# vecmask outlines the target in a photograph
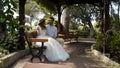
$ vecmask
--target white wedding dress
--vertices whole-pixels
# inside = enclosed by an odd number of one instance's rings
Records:
[[[44,45],[48,47],[47,48],[44,52],[44,54],[49,61],[54,62],[61,61],[65,61],[69,58],[70,58],[69,54],[66,52],[60,43],[51,37],[49,36],[47,36],[46,31],[47,30],[41,30],[40,26],[39,28],[39,31],[41,31],[37,34],[40,34],[36,37],[39,38],[47,38],[48,40],[48,42],[45,42]],[[41,46],[41,42],[36,42],[36,44],[35,42],[36,46]]]

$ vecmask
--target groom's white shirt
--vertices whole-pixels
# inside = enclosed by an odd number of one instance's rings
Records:
[[[51,26],[48,24],[47,26],[46,24],[47,34],[50,35],[52,37],[57,37],[57,28],[55,26]],[[61,38],[56,38],[57,41],[62,45],[64,45],[64,40]]]
[[[48,24],[49,25],[46,25],[47,32],[49,36],[53,37],[57,37],[57,28],[54,26],[52,26]]]

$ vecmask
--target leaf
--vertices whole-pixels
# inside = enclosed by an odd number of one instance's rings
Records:
[[[13,5],[13,8],[17,8],[17,6],[16,2],[15,2],[12,0],[10,0],[12,5]]]

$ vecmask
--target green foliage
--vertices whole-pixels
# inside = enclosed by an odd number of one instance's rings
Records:
[[[73,29],[73,30],[78,28],[79,26],[77,23],[73,22],[71,22],[69,26],[69,29]]]
[[[89,22],[93,20],[94,20],[94,19],[93,15],[94,17],[95,15],[96,19],[100,19],[100,9],[99,11],[100,8],[99,7],[88,4],[75,4],[71,6],[70,5],[70,10],[71,18],[73,19],[71,19],[73,22],[78,23],[84,25],[88,25]]]
[[[3,2],[1,12],[2,15],[0,17],[0,25],[3,27],[0,27],[4,30],[2,31],[10,31],[11,32],[17,30],[18,26],[18,18],[15,18],[13,17],[14,13],[13,11],[15,11],[16,5],[12,0],[7,0]]]
[[[109,51],[111,58],[115,59],[116,60],[120,61],[120,32],[118,31],[113,30],[109,30],[109,32],[108,30],[106,35],[107,39],[106,38],[107,42],[106,42],[110,51]],[[96,49],[102,52],[103,52],[104,46],[103,47],[104,43],[105,36],[101,33],[97,33],[95,37],[96,41],[96,43],[94,47]]]
[[[70,29],[69,32],[72,32],[83,38],[88,38],[89,36],[89,31],[79,30],[75,29],[75,30]]]
[[[9,51],[1,47],[0,48],[0,55],[1,53],[0,57],[2,57],[10,53],[9,52]]]
[[[119,15],[115,13],[115,10],[113,14],[112,12],[111,19],[111,26],[110,24],[111,31],[110,29],[107,33],[107,42],[109,46],[111,58],[116,61],[120,62],[120,20]],[[120,1],[116,0],[113,1],[118,3],[117,4],[116,7],[119,3],[120,5]]]
[[[96,49],[102,52],[103,52],[103,47],[104,39],[104,35],[101,33],[97,33],[95,36],[96,43],[94,47]]]
[[[87,38],[89,37],[89,31],[78,30],[80,31],[78,33],[80,37]]]
[[[84,26],[80,27],[79,25],[78,30],[78,35],[84,38],[88,38],[90,35],[90,30],[88,26]]]
[[[53,14],[56,14],[58,12],[54,10],[58,10],[57,9],[55,2],[54,4],[53,1],[49,0],[34,0],[40,5],[41,9],[41,10],[49,12]]]
[[[32,29],[32,27],[28,25],[25,25],[24,29],[25,27],[25,31],[26,29],[27,31]]]
[[[36,12],[39,12],[40,7],[36,2],[31,0],[27,0],[26,4],[25,5],[25,14],[30,15],[30,14],[34,16]]]
[[[120,32],[113,30],[109,30],[107,34],[107,41],[109,42],[107,42],[109,46],[110,50],[110,53],[113,59],[114,56],[115,58],[116,59],[120,61]]]
[[[1,13],[0,18],[0,30],[1,28],[0,33],[1,33],[0,38],[0,52],[4,52],[5,49],[5,54],[7,50],[7,53],[10,52],[16,51],[17,50],[18,40],[19,35],[18,34],[19,25],[18,24],[18,18],[14,18],[13,16],[15,11],[15,7],[16,9],[17,7],[16,3],[12,0],[4,0],[1,7],[0,12]]]
[[[83,26],[72,22],[72,24],[71,22],[69,28],[71,29],[68,31],[72,32],[77,33],[77,35],[81,36],[79,37],[88,38],[89,37],[89,33],[90,31],[88,27],[87,26]]]
[[[25,9],[25,14],[29,15],[30,13],[30,9],[32,6],[32,4],[28,2],[27,4],[26,2]],[[34,5],[34,4],[33,3],[33,5]]]
[[[1,50],[4,54],[4,50],[9,51],[7,52],[12,52],[17,51],[17,47],[18,43],[17,45],[18,39],[18,33],[12,34],[8,33],[8,35],[5,35],[1,36],[0,43],[0,49],[3,49],[3,51]],[[6,53],[6,52],[5,51],[5,53]]]
[[[100,16],[101,18],[100,13],[100,8],[98,6],[94,6],[89,4],[75,4],[71,6],[70,9],[70,15],[72,19],[71,20],[71,21],[82,25],[86,27],[87,26],[88,26],[90,31],[89,30],[90,34],[89,32],[91,38],[92,37],[93,37],[95,33],[94,30],[93,26],[91,22],[91,21],[96,20],[100,20]]]
[[[114,13],[111,17],[111,23],[112,21],[110,28],[111,26],[111,29],[118,31],[120,30],[120,25],[119,21],[120,23],[119,15],[115,14]]]
[[[120,2],[120,0],[111,0],[112,2],[116,2],[116,3]]]
[[[93,26],[94,26],[94,28],[95,32],[100,33],[101,31],[101,22],[97,21],[98,22],[95,22]]]

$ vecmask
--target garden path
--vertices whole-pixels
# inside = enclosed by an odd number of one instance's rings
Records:
[[[69,60],[63,62],[59,62],[53,63],[46,60],[45,59],[43,63],[31,63],[30,60],[31,55],[30,57],[30,55],[23,58],[16,62],[11,68],[107,68],[105,64],[99,61],[92,56],[91,49],[90,49],[92,44],[96,42],[93,41],[78,41],[80,42],[75,42],[69,43],[71,42],[65,42],[65,43],[64,47],[66,51],[70,54],[70,59],[67,59]],[[38,62],[38,59],[35,59],[34,62]]]

